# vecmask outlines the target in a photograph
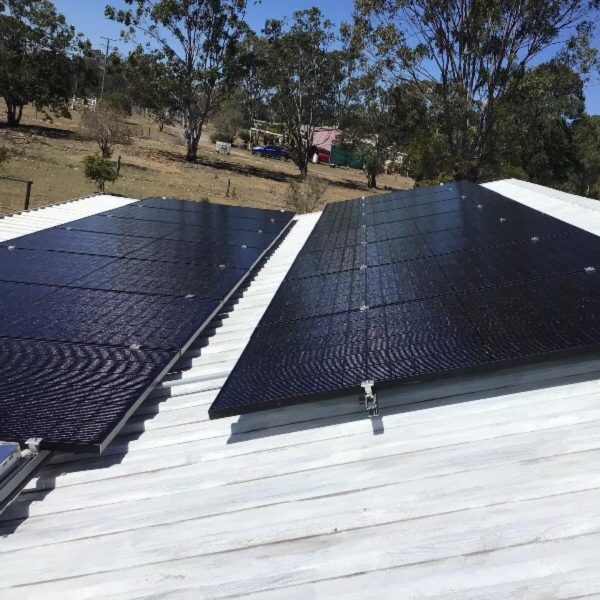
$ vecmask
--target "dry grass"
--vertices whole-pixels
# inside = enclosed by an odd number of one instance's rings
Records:
[[[289,182],[297,177],[297,170],[293,163],[255,157],[245,150],[234,147],[229,157],[217,154],[209,140],[210,128],[204,133],[200,148],[198,164],[190,165],[183,160],[184,153],[179,130],[167,127],[162,133],[149,121],[140,116],[130,118],[130,124],[135,137],[131,145],[118,147],[114,156],[122,155],[121,178],[106,191],[131,197],[166,196],[188,199],[206,198],[216,202],[257,207],[284,207]],[[83,139],[79,124],[80,114],[74,111],[72,119],[58,119],[51,123],[46,122],[30,108],[25,113],[22,126],[15,130],[0,129],[0,142],[13,150],[15,155],[2,169],[0,174],[34,181],[31,206],[37,207],[86,195],[96,191],[94,185],[85,180],[81,163],[84,156],[97,151],[93,143]],[[334,169],[326,165],[310,165],[311,173],[329,184],[322,203],[352,198],[369,193],[363,173],[355,170]],[[0,213],[21,210],[26,186],[0,179]],[[410,179],[394,175],[379,177],[379,187],[402,189],[413,187]]]

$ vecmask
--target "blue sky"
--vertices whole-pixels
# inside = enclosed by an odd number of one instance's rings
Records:
[[[101,36],[107,36],[113,38],[119,38],[120,26],[104,18],[104,7],[108,2],[116,6],[123,4],[122,0],[113,0],[109,2],[105,0],[53,0],[56,6],[78,30],[91,40],[94,46],[101,47],[103,43]],[[280,18],[291,15],[295,10],[307,8],[316,4],[328,18],[337,24],[349,19],[352,11],[353,0],[296,0],[264,0],[259,4],[254,4],[251,0],[248,11],[247,20],[251,27],[257,31],[261,30],[267,18]],[[592,114],[600,114],[600,85],[596,83],[586,86],[587,111]],[[119,41],[116,45],[126,49]]]

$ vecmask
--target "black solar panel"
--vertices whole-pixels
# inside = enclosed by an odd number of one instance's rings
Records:
[[[600,349],[600,238],[473,184],[462,182],[329,205],[290,270],[231,375],[209,411],[212,418],[238,414],[359,390],[362,382],[374,379],[376,387],[507,365]]]
[[[128,416],[144,398],[157,378],[168,370],[290,224],[292,213],[227,207],[203,203],[161,200],[159,208],[147,207],[144,202],[5,242],[0,247],[0,439],[23,442],[30,438],[42,438],[42,446],[49,449],[102,450]]]

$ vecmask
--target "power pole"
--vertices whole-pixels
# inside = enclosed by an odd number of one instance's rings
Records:
[[[110,41],[116,42],[118,40],[109,38],[110,37],[101,36],[101,39],[106,40],[106,50],[104,60],[104,64],[102,80],[101,93],[101,101],[103,98],[106,78],[107,62],[109,51]]]

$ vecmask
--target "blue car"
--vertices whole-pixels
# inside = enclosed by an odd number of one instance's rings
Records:
[[[289,154],[287,150],[281,147],[273,145],[265,145],[263,146],[259,146],[252,148],[252,154],[262,156],[268,158],[274,158],[284,160],[289,160]]]

